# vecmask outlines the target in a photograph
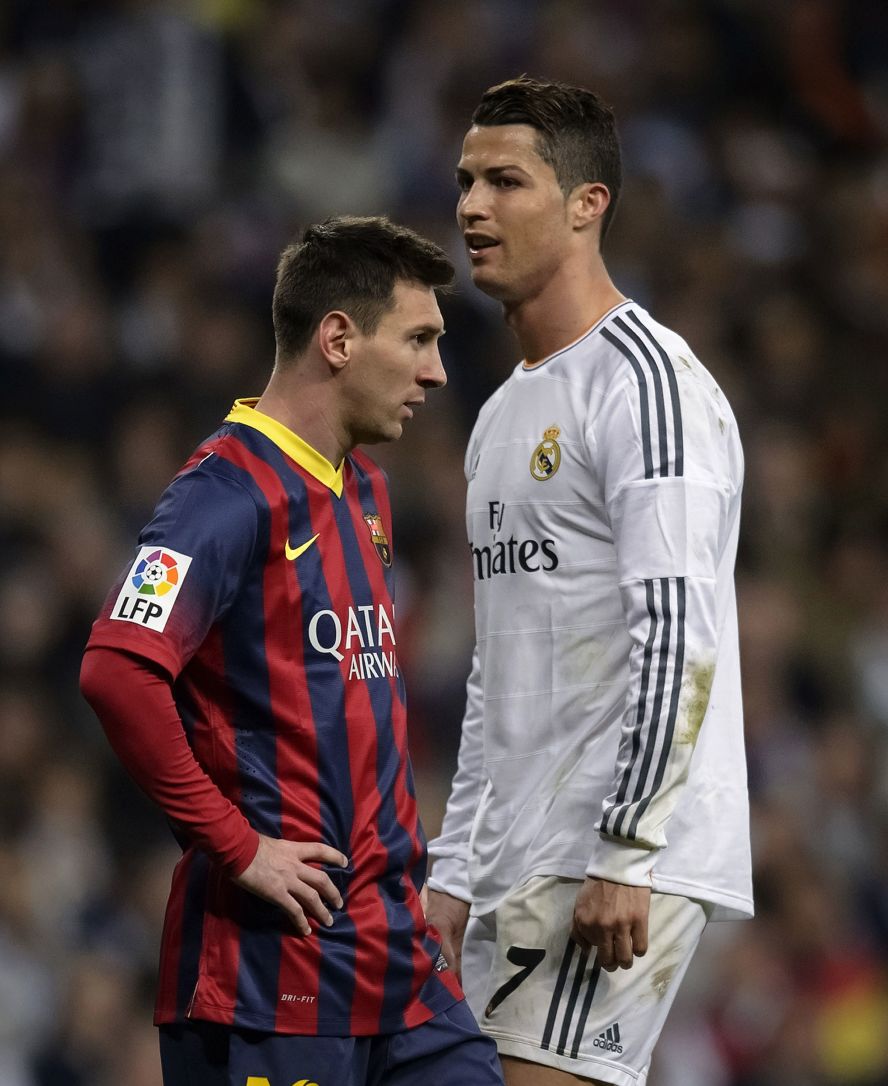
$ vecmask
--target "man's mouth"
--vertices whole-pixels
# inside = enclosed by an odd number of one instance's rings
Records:
[[[475,256],[487,249],[499,246],[500,242],[496,239],[488,235],[475,232],[466,232],[464,236],[465,240],[470,256]]]

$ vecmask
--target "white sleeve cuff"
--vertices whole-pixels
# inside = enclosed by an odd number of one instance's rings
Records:
[[[652,883],[652,874],[656,861],[658,850],[642,848],[609,838],[599,837],[598,841],[586,869],[586,875],[625,885],[650,887]]]
[[[434,860],[432,872],[426,881],[429,889],[448,894],[470,905],[472,900],[468,880],[467,863],[461,859],[453,857],[439,857]]]

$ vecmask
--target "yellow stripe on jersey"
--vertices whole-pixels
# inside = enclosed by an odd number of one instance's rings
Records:
[[[296,434],[275,419],[255,409],[257,398],[237,399],[225,421],[238,423],[252,427],[265,435],[288,456],[334,492],[337,497],[341,497],[343,488],[343,461],[337,468],[316,450]]]

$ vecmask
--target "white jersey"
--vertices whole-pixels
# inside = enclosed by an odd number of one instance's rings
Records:
[[[529,368],[522,363],[482,408],[467,450],[467,523],[475,581],[476,649],[456,776],[440,836],[429,844],[434,863],[430,886],[471,902],[476,915],[487,912],[534,875],[593,876],[714,903],[714,917],[752,915],[751,870],[734,573],[744,463],[735,418],[718,385],[682,340],[629,300],[614,308],[578,341]]]

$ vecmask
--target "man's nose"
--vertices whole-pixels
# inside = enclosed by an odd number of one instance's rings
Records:
[[[469,189],[463,192],[458,203],[458,218],[467,223],[485,219],[489,216],[485,198],[478,184],[473,184]]]
[[[424,388],[443,388],[448,381],[439,350],[435,347],[433,356],[423,368],[417,378],[419,385]]]

